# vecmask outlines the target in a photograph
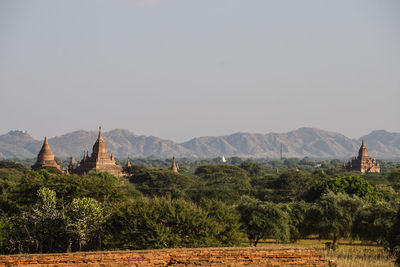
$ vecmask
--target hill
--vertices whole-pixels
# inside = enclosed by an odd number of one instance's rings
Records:
[[[348,158],[356,155],[362,139],[365,139],[368,148],[371,155],[378,158],[400,158],[400,133],[392,133],[382,130],[377,130],[357,139],[351,139],[339,133],[313,128],[302,128],[286,133],[270,133],[266,134],[248,133],[239,133],[223,136],[212,136],[195,138],[183,143],[178,143],[153,136],[141,136],[124,129],[117,129],[102,133],[109,147],[116,157],[145,157],[154,156],[162,158],[175,156],[180,157],[218,157],[224,155],[228,157],[234,156],[243,157],[256,157],[279,158],[281,145],[284,157],[339,158]],[[97,136],[97,131],[79,130],[49,139],[50,144],[56,156],[61,157],[68,157],[72,156],[80,158],[87,149],[90,153]],[[0,136],[0,158],[31,158],[36,156],[41,146],[42,142],[31,137],[28,133],[20,131],[12,131]]]

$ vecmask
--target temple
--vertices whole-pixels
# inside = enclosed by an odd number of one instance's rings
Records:
[[[362,173],[369,173],[380,172],[380,165],[378,161],[376,159],[369,157],[367,148],[366,147],[364,140],[362,140],[362,144],[359,150],[358,157],[354,158],[345,166],[347,170],[352,170],[359,171]]]
[[[44,142],[40,151],[37,157],[37,160],[35,164],[31,167],[33,170],[37,170],[45,168],[55,168],[59,170],[60,170],[60,166],[56,163],[54,154],[53,153],[47,140],[47,137],[44,137]]]
[[[175,157],[173,157],[172,161],[171,168],[170,168],[173,172],[178,173],[179,168],[177,164],[176,165]]]
[[[100,126],[98,137],[93,147],[91,157],[88,152],[84,152],[84,155],[77,168],[75,168],[72,172],[80,175],[88,172],[92,170],[103,171],[108,172],[118,177],[122,175],[122,166],[116,165],[114,157],[111,153],[111,155],[108,154],[108,148],[102,136],[101,129]]]
[[[132,167],[131,166],[130,158],[128,157],[125,167],[126,168]]]

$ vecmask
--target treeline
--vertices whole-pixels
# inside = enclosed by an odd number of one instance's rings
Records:
[[[390,248],[395,254],[400,242],[400,214],[398,210],[400,201],[400,170],[396,169],[382,174],[358,176],[353,173],[342,173],[341,169],[326,171],[316,168],[304,171],[298,170],[288,170],[278,173],[253,161],[241,161],[238,166],[227,164],[209,164],[201,165],[192,170],[181,165],[181,173],[175,173],[165,168],[157,168],[135,165],[126,169],[127,177],[117,178],[107,173],[92,172],[84,176],[66,175],[54,170],[31,171],[20,164],[9,162],[0,162],[0,248],[2,253],[44,253],[89,250],[140,249],[186,247],[237,246],[247,242],[255,247],[261,239],[272,238],[279,242],[294,242],[300,239],[312,237],[331,239],[330,247],[335,248],[340,237],[371,242]]]

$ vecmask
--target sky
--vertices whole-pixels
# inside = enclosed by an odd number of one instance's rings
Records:
[[[377,129],[400,133],[400,1],[396,0],[312,0],[275,0],[69,0],[0,0],[0,135],[14,129],[22,129],[38,139],[60,135],[80,129],[96,130],[100,124],[104,131],[122,127],[140,135],[152,135],[180,142],[199,136],[215,136],[241,132],[262,133],[291,131],[301,127],[313,127],[342,133],[349,137],[357,138]]]

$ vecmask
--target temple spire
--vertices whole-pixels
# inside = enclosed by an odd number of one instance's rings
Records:
[[[47,136],[45,136],[44,140],[44,144],[48,144]]]
[[[175,157],[173,157],[172,161],[171,170],[174,172],[178,173],[178,169],[175,159]]]
[[[130,158],[128,157],[125,167],[131,167],[131,165]]]
[[[101,126],[99,126],[99,129],[98,140],[102,140],[103,142],[103,139],[101,131]]]
[[[89,158],[89,150],[84,155],[85,159],[73,172],[79,175],[89,172],[90,170],[105,171],[117,176],[122,176],[122,167],[117,165],[116,164],[114,155],[109,153],[107,145],[103,138],[100,124],[98,133],[98,137],[93,146],[91,154]]]

